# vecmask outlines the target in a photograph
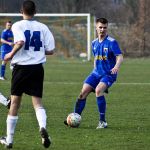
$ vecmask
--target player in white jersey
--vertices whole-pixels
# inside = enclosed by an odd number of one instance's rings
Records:
[[[17,22],[14,25],[13,23],[12,29],[13,33],[18,36],[15,36],[14,38],[14,42],[21,41],[25,41],[24,47],[23,45],[20,50],[16,53],[12,59],[11,64],[23,65],[27,65],[38,64],[46,62],[45,52],[45,48],[47,50],[51,50],[55,48],[53,40],[54,41],[52,33],[49,30],[47,26],[33,19],[29,19],[31,20],[24,20]]]
[[[18,117],[18,110],[20,106],[22,96],[23,92],[31,96],[32,96],[32,101],[33,105],[39,125],[41,137],[42,137],[42,143],[46,149],[50,146],[51,142],[50,138],[46,129],[46,118],[47,118],[45,110],[43,107],[42,102],[43,85],[44,73],[43,65],[42,64],[46,62],[46,55],[52,55],[54,50],[55,46],[54,38],[52,34],[49,30],[47,26],[39,22],[34,20],[34,15],[36,12],[36,7],[34,1],[27,0],[23,2],[21,10],[23,16],[23,20],[17,22],[13,24],[12,29],[14,37],[14,42],[15,44],[11,52],[5,56],[5,60],[9,60],[12,59],[11,64],[14,66],[12,74],[11,89],[11,104],[7,118],[7,136],[0,139],[0,143],[5,145],[8,148],[12,148],[15,129],[17,123]]]

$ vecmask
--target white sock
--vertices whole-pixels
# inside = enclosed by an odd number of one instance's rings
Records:
[[[4,97],[0,92],[0,103],[1,103],[6,106],[8,105],[8,102],[6,97]]]
[[[7,118],[7,122],[6,120],[7,126],[7,138],[6,139],[7,143],[13,143],[13,138],[15,130],[16,124],[17,124],[18,116],[12,116],[8,115]]]
[[[35,109],[36,115],[39,125],[40,129],[43,127],[46,128],[46,120],[47,118],[45,110],[43,107],[39,107]]]

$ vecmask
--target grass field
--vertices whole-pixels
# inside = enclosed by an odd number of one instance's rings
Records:
[[[92,62],[83,62],[80,60],[73,60],[55,59],[50,56],[45,67],[45,74],[44,91],[43,102],[45,107],[46,107],[48,119],[47,128],[52,139],[52,146],[48,149],[55,150],[150,150],[150,75],[150,59],[125,59],[119,74],[117,83],[110,88],[110,93],[106,96],[107,102],[107,115],[108,128],[100,130],[95,129],[98,123],[98,112],[94,92],[89,96],[85,109],[82,115],[82,121],[79,128],[69,128],[64,126],[63,122],[67,114],[73,111],[74,104],[82,86],[82,83],[85,78],[90,72],[93,66]],[[41,139],[38,131],[38,127],[33,108],[32,108],[30,96],[24,95],[19,114],[19,118],[14,139],[14,150],[40,150],[44,149],[41,143]],[[6,123],[7,110],[4,106],[0,105],[0,136],[5,134],[5,121]],[[9,94],[10,80],[11,73],[8,67],[7,69],[7,81],[0,81],[0,91],[7,96]],[[0,145],[0,150],[6,149]]]

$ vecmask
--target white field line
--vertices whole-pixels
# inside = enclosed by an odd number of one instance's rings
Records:
[[[45,84],[60,84],[69,85],[82,84],[82,82],[59,82],[55,81],[57,82],[44,81]],[[150,85],[150,83],[137,83],[134,82],[130,83],[114,83],[117,85]]]
[[[136,83],[132,82],[134,83],[116,83],[114,84],[127,85],[150,85],[150,83]]]
[[[44,80],[44,84],[57,84],[68,85],[72,85],[83,84],[83,82],[62,82],[64,81],[60,82],[55,81],[57,82],[45,81]],[[150,85],[149,81],[148,83],[145,83],[139,82],[140,83],[136,82],[130,82],[132,83],[126,82],[116,82],[115,85]],[[10,81],[5,81],[6,84],[10,84]]]

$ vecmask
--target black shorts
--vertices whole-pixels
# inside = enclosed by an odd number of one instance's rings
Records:
[[[43,89],[44,71],[42,64],[39,64],[35,65],[15,65],[12,73],[11,90],[11,95],[21,96],[23,93],[27,94],[31,96],[41,97],[42,99]]]

